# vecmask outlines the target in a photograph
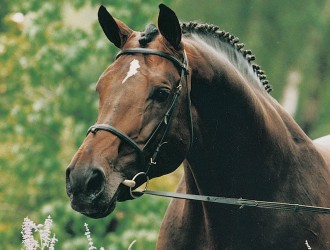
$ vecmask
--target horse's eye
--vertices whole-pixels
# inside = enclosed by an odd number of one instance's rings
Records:
[[[163,102],[166,101],[170,94],[170,91],[168,89],[160,88],[161,89],[156,89],[153,94],[152,98],[157,101],[159,102]]]

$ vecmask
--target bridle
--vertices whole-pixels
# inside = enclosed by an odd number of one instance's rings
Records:
[[[144,147],[142,148],[133,140],[128,136],[116,128],[108,124],[95,124],[88,129],[87,136],[90,132],[94,134],[98,131],[101,130],[109,132],[115,135],[134,148],[138,156],[139,166],[145,171],[137,173],[131,180],[124,180],[132,183],[126,186],[130,186],[130,194],[132,198],[136,198],[146,194],[165,197],[215,203],[235,205],[241,208],[248,206],[248,207],[252,207],[268,209],[273,209],[297,212],[304,212],[320,214],[330,214],[330,208],[310,206],[296,204],[273,202],[235,198],[217,197],[213,196],[178,193],[163,192],[148,190],[148,184],[149,180],[148,173],[152,165],[156,165],[156,158],[162,147],[165,143],[165,139],[169,131],[175,109],[185,80],[186,86],[186,94],[190,123],[190,148],[193,142],[193,127],[190,95],[188,86],[189,78],[189,67],[186,53],[184,53],[184,58],[183,62],[169,54],[161,51],[151,49],[139,48],[124,50],[118,53],[116,59],[123,55],[132,55],[136,54],[155,55],[168,59],[180,70],[180,81],[175,91],[169,106],[165,114],[154,130],[151,134]],[[160,131],[163,124],[167,125],[166,126],[161,138],[147,165],[145,159],[145,150],[151,141],[153,141]],[[135,180],[141,175],[146,178],[146,183],[144,191],[133,191],[135,184]]]
[[[187,55],[184,50],[184,58],[182,62],[168,53],[161,51],[152,49],[140,48],[136,48],[132,49],[128,49],[121,51],[117,54],[116,59],[123,55],[131,55],[138,54],[159,56],[171,61],[179,71],[180,75],[180,80],[174,91],[172,99],[166,112],[161,120],[155,128],[148,139],[143,148],[142,148],[132,139],[127,135],[111,125],[107,124],[95,124],[90,127],[87,132],[87,136],[90,133],[94,134],[101,130],[109,132],[115,135],[132,147],[136,151],[138,158],[138,166],[142,171],[135,175],[132,179],[133,184],[131,184],[130,191],[131,196],[135,198],[132,192],[132,187],[134,187],[134,181],[139,176],[144,175],[147,183],[146,188],[149,180],[148,173],[151,167],[152,166],[157,164],[157,157],[163,145],[167,143],[165,140],[169,132],[173,117],[174,111],[175,111],[184,82],[186,85],[186,94],[188,109],[189,120],[190,124],[189,128],[190,132],[190,148],[193,142],[193,127],[190,96],[188,84],[189,80],[189,68]],[[150,143],[158,136],[164,124],[165,128],[160,140],[153,153],[148,163],[146,163],[146,156],[145,151]]]

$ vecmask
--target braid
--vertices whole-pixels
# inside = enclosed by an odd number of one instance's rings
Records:
[[[206,24],[202,24],[195,22],[189,22],[187,23],[182,23],[181,26],[183,34],[191,33],[195,32],[195,33],[207,35],[211,35],[221,41],[231,45],[235,50],[242,54],[244,58],[248,61],[251,66],[253,70],[268,93],[272,90],[264,72],[259,65],[254,64],[250,63],[256,59],[255,55],[253,55],[251,50],[247,50],[243,49],[245,44],[239,42],[239,38],[229,33],[222,30],[218,27],[214,25]]]

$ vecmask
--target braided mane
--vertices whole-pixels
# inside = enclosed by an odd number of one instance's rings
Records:
[[[224,43],[229,45],[243,56],[247,61],[256,75],[259,79],[265,89],[268,93],[272,90],[264,72],[259,65],[250,63],[256,59],[251,50],[247,50],[243,49],[244,45],[243,43],[239,43],[239,38],[229,33],[222,30],[218,27],[214,25],[206,24],[202,24],[195,22],[188,22],[181,24],[182,31],[184,35],[191,34],[196,33],[194,34],[202,35],[216,39]]]
[[[209,38],[218,42],[221,47],[221,42],[227,45],[231,48],[236,51],[243,56],[246,60],[259,80],[261,84],[268,93],[272,90],[264,72],[259,65],[250,63],[256,59],[251,50],[247,50],[243,49],[244,45],[243,43],[239,43],[239,38],[238,38],[231,34],[222,30],[218,27],[214,25],[206,24],[202,24],[195,22],[188,22],[186,23],[181,23],[183,35],[197,34],[198,35]],[[158,30],[156,26],[152,24],[148,24],[145,29],[139,41],[140,45],[144,47],[155,38],[159,34]]]

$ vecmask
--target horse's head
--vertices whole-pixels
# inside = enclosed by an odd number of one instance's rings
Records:
[[[67,191],[74,209],[90,217],[104,217],[113,211],[116,201],[126,200],[130,198],[128,185],[134,186],[134,181],[123,182],[131,179],[140,172],[146,173],[151,178],[169,173],[176,169],[184,159],[190,145],[192,132],[191,123],[190,102],[188,88],[189,83],[186,57],[181,40],[181,28],[175,13],[164,5],[160,5],[160,11],[158,21],[158,29],[150,24],[144,32],[135,32],[120,21],[112,17],[102,5],[99,10],[98,16],[101,27],[110,41],[121,50],[115,62],[110,65],[100,77],[96,88],[99,95],[99,111],[96,124],[89,129],[87,136],[72,160],[66,172]],[[137,180],[136,186],[141,185],[145,180]]]

